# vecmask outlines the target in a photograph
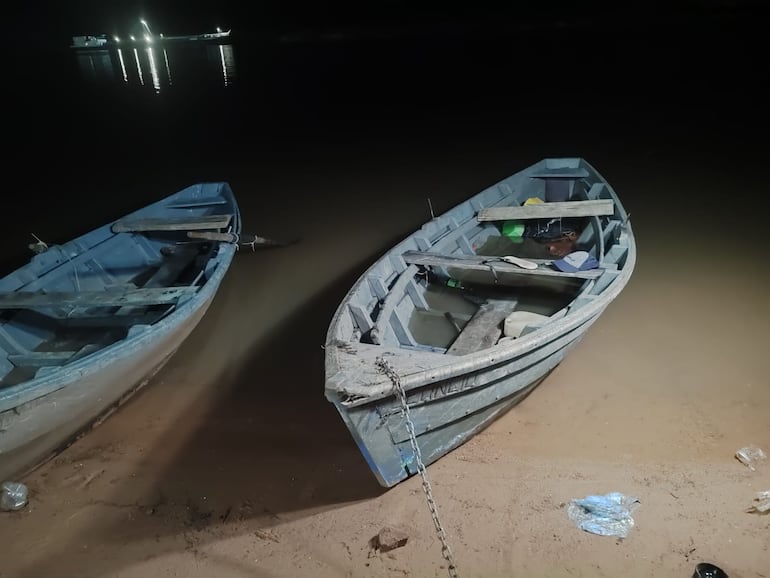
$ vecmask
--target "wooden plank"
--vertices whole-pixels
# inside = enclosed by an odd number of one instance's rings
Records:
[[[349,306],[351,314],[353,317],[356,324],[361,332],[365,334],[371,330],[373,326],[373,323],[368,313],[361,307],[351,303]]]
[[[129,305],[135,306],[146,305],[168,304],[175,303],[182,295],[195,293],[196,287],[161,287],[159,288],[146,288],[129,290],[111,291],[53,292],[48,293],[16,292],[0,294],[0,309],[18,309],[53,306],[94,307],[122,306]]]
[[[226,204],[228,201],[221,197],[213,197],[211,198],[203,198],[193,201],[183,202],[179,202],[167,205],[170,208],[177,208],[181,209],[188,208],[195,208],[200,207]]]
[[[38,367],[62,365],[75,355],[76,351],[57,351],[55,352],[30,352],[22,354],[14,354],[8,356],[9,361],[17,367]]]
[[[27,348],[20,344],[7,330],[3,324],[0,324],[0,347],[10,354],[23,352],[27,351]]]
[[[187,231],[187,238],[206,240],[210,240],[231,243],[236,243],[238,240],[238,235],[226,232],[213,232]]]
[[[123,232],[168,231],[180,231],[195,230],[218,229],[226,227],[234,215],[228,214],[222,215],[210,215],[198,217],[158,218],[151,218],[132,220],[119,221],[112,225],[112,231],[116,233]]]
[[[9,355],[8,358],[16,367],[31,367],[35,368],[57,366],[64,365],[83,358],[103,348],[103,346],[95,343],[90,344],[86,344],[77,351],[33,351],[22,354],[17,354]]]
[[[562,167],[560,168],[545,168],[538,172],[535,172],[530,175],[533,178],[564,178],[568,179],[587,178],[589,175],[588,171],[584,168],[576,167]]]
[[[417,266],[407,266],[401,273],[399,277],[391,288],[389,293],[384,301],[378,317],[373,327],[370,332],[370,336],[374,344],[378,345],[382,344],[383,335],[390,323],[391,315],[398,304],[405,296],[406,285],[411,281],[418,270]]]
[[[506,317],[514,311],[517,303],[517,299],[503,300],[488,299],[486,303],[482,305],[476,313],[466,325],[447,351],[447,355],[462,355],[489,348],[495,345],[502,334],[503,329],[502,325]]]
[[[91,343],[85,345],[71,357],[68,361],[68,363],[79,360],[100,350],[106,346],[98,343]]]
[[[547,264],[551,261],[540,261],[537,269],[525,269],[490,256],[458,255],[447,255],[427,252],[407,251],[402,256],[407,263],[414,265],[450,267],[471,271],[488,271],[492,275],[492,266],[497,273],[562,277],[582,279],[595,279],[603,273],[603,269],[595,269],[571,273],[549,268]]]
[[[140,324],[152,325],[165,315],[165,311],[145,313],[131,311],[126,307],[127,313],[113,313],[107,314],[103,313],[93,314],[89,314],[88,310],[78,311],[73,315],[66,317],[56,318],[62,327],[73,328],[91,328],[96,327],[108,329],[113,328],[122,328]],[[119,309],[118,312],[124,311]]]
[[[612,199],[599,199],[597,200],[548,202],[517,206],[501,207],[489,207],[478,212],[478,221],[488,221],[530,219],[614,215],[614,203]]]
[[[195,258],[199,254],[197,246],[183,245],[169,247],[170,254],[162,250],[161,253],[164,257],[160,267],[144,284],[142,288],[146,289],[151,288],[160,288],[169,286],[176,282],[180,275],[184,270]],[[123,317],[133,315],[143,315],[143,307],[130,305],[121,307],[115,311],[114,317]]]
[[[169,255],[162,251],[164,258],[158,270],[143,284],[143,288],[153,288],[164,287],[176,282],[182,272],[195,258],[199,253],[197,246],[183,245],[170,247],[171,251]]]

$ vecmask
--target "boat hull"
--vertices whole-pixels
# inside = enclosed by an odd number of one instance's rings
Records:
[[[625,287],[635,266],[636,249],[627,214],[614,191],[595,169],[580,158],[546,159],[481,192],[425,225],[376,260],[347,292],[330,323],[325,346],[325,395],[337,410],[381,486],[390,487],[410,477],[470,439],[519,402],[554,370]],[[549,220],[539,215],[573,215],[584,212],[568,240],[581,252],[594,257],[595,269],[565,271],[554,266],[556,257],[521,263],[523,242],[504,236],[505,227],[496,221],[537,218],[538,227]],[[442,324],[453,327],[448,338],[423,326],[435,328]],[[467,301],[476,302],[477,308],[469,313]],[[507,254],[514,257],[513,262],[503,260]],[[448,286],[455,295],[445,295]],[[534,196],[539,202],[528,206]]]
[[[156,329],[132,343],[125,344],[119,351],[109,352],[106,359],[91,361],[80,368],[72,368],[62,377],[57,389],[48,395],[32,400],[0,414],[0,479],[22,476],[40,465],[76,439],[79,434],[111,412],[117,406],[125,402],[159,372],[199,323],[213,299],[213,292],[208,298],[195,306],[194,311],[179,317],[161,329]]]
[[[559,365],[571,349],[576,346],[599,315],[599,312],[575,329],[553,336],[552,340],[517,357],[476,371],[470,371],[405,392],[410,419],[422,462],[429,465],[466,442],[524,399],[545,377]],[[364,458],[380,484],[385,487],[390,487],[417,473],[418,465],[399,395],[395,393],[374,402],[360,405],[345,403],[341,397],[332,395],[331,399],[355,440]]]

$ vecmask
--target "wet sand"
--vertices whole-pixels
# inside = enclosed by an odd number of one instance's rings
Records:
[[[386,490],[379,487],[333,407],[323,397],[323,342],[329,319],[350,284],[376,256],[428,218],[427,196],[439,213],[480,189],[554,151],[553,143],[531,143],[530,148],[466,140],[462,145],[437,144],[430,151],[388,144],[338,148],[299,157],[293,167],[233,165],[230,178],[249,229],[265,237],[301,237],[295,246],[239,254],[214,303],[198,328],[154,381],[107,420],[23,480],[31,495],[26,509],[0,515],[1,577],[315,577],[448,576],[448,571],[419,476]],[[770,490],[770,463],[751,471],[733,456],[739,448],[754,443],[770,452],[769,274],[759,214],[732,217],[728,209],[764,195],[764,182],[750,177],[743,164],[721,165],[708,155],[679,159],[664,144],[621,151],[606,142],[575,146],[611,181],[630,211],[640,254],[632,281],[565,361],[524,401],[475,438],[427,469],[432,492],[460,576],[690,577],[698,561],[713,561],[734,578],[770,576],[770,517],[745,512],[757,491]],[[625,540],[580,531],[566,514],[569,500],[615,491],[639,497],[634,526]],[[385,526],[399,526],[410,536],[405,546],[389,552],[375,551],[370,540]],[[738,236],[725,223],[738,218],[746,226]],[[277,197],[255,192],[281,190]]]

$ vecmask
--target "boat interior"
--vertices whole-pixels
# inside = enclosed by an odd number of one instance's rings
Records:
[[[30,263],[0,281],[0,389],[16,385],[37,377],[42,377],[126,338],[146,330],[193,296],[218,265],[218,236],[230,228],[234,214],[220,212],[228,208],[221,197],[210,203],[199,202],[177,205],[181,210],[169,215],[166,205],[157,211],[158,216],[140,214],[98,229],[61,245],[54,245],[33,256]]]
[[[580,159],[548,159],[526,171],[510,177],[424,225],[370,268],[348,298],[348,314],[340,316],[336,337],[341,341],[350,341],[463,356],[527,334],[589,303],[608,288],[621,272],[629,250],[624,225],[628,218],[607,184]],[[575,251],[587,251],[599,265],[591,269],[566,272],[553,267],[553,261]],[[524,268],[506,257],[525,259],[532,268]],[[520,233],[508,234],[512,228]]]

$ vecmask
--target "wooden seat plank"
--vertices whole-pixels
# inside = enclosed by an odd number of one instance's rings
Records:
[[[173,219],[167,218],[150,218],[119,221],[113,224],[112,231],[116,233],[125,232],[170,231],[178,231],[220,229],[228,226],[233,216],[230,214],[223,214],[219,215],[210,215],[198,217],[181,217]]]
[[[492,266],[496,272],[510,274],[561,277],[581,279],[595,279],[603,274],[603,269],[595,269],[573,272],[564,272],[547,267],[548,261],[540,262],[537,269],[525,269],[491,256],[465,255],[449,255],[417,251],[407,251],[402,255],[406,263],[416,265],[449,267],[472,271],[487,271],[492,272]]]
[[[61,306],[84,307],[132,306],[166,304],[175,303],[181,296],[196,292],[197,287],[161,287],[155,288],[130,289],[114,291],[51,292],[47,293],[19,292],[4,293],[0,294],[0,309],[19,309],[39,307]]]
[[[225,205],[228,201],[222,197],[213,197],[211,198],[201,198],[196,200],[186,201],[182,201],[167,205],[170,208],[184,209],[218,205]]]
[[[588,171],[584,168],[578,167],[563,167],[559,168],[547,168],[537,172],[532,173],[530,176],[533,178],[542,178],[546,179],[561,178],[574,179],[583,178],[587,178],[589,175]]]
[[[612,199],[597,199],[595,200],[552,202],[536,203],[527,205],[500,207],[490,207],[480,210],[478,214],[478,221],[492,221],[526,219],[579,217],[588,216],[605,216],[614,214],[614,203]]]
[[[124,313],[90,313],[89,310],[77,311],[74,315],[58,317],[56,319],[63,327],[72,328],[120,328],[129,327],[138,324],[152,324],[165,315],[164,311],[158,311],[146,313],[138,313],[128,310],[128,314]]]

